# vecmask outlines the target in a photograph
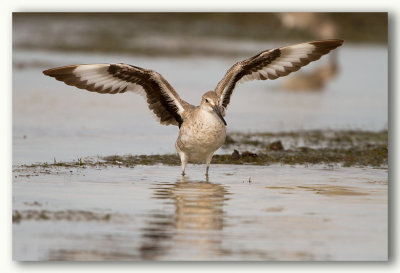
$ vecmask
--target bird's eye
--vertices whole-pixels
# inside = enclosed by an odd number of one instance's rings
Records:
[[[208,100],[208,99],[205,99],[206,103],[210,102]]]

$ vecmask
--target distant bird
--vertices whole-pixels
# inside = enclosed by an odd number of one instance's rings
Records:
[[[297,30],[309,33],[320,38],[325,39],[332,37],[336,37],[339,32],[339,27],[331,17],[331,16],[325,13],[311,12],[284,12],[277,15],[283,26],[291,30]],[[330,81],[336,77],[339,71],[339,67],[337,63],[337,51],[331,53],[329,56],[328,62],[319,67],[314,67],[314,69],[305,73],[297,73],[295,76],[286,78],[283,84],[284,89],[295,91],[321,91]]]
[[[157,117],[160,123],[166,125],[179,125],[180,132],[175,144],[176,150],[180,157],[182,165],[182,175],[185,175],[186,166],[188,162],[206,162],[206,175],[208,175],[209,167],[214,152],[222,146],[226,137],[226,130],[225,111],[230,101],[231,96],[237,83],[245,81],[274,79],[285,76],[318,59],[332,50],[342,45],[343,40],[331,39],[291,45],[284,47],[266,50],[248,59],[238,62],[229,69],[214,91],[209,91],[203,94],[199,107],[192,105],[183,100],[169,83],[157,72],[126,64],[90,64],[72,65],[54,68],[43,71],[44,74],[55,78],[69,85],[94,92],[111,94],[122,93],[128,91],[139,92],[146,96],[149,107]]]

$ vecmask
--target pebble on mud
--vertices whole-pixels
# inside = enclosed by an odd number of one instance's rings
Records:
[[[232,160],[236,160],[240,159],[240,153],[235,149],[233,153],[231,154],[231,158]]]
[[[231,155],[231,160],[237,160],[241,158],[250,157],[252,157],[255,158],[259,156],[255,153],[251,153],[253,152],[246,151],[241,154],[240,153],[239,151],[235,149],[233,153]]]
[[[242,153],[242,157],[257,157],[259,156],[255,153],[249,152],[250,151],[246,151]]]
[[[279,140],[274,142],[273,142],[268,145],[268,150],[276,151],[280,151],[284,150],[284,148],[281,141]]]

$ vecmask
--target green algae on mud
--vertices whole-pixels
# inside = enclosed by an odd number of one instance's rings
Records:
[[[297,147],[301,144],[310,147],[352,147],[372,144],[379,145],[387,145],[388,141],[388,131],[384,130],[376,132],[372,131],[350,130],[310,130],[306,131],[296,131],[269,133],[270,132],[254,133],[249,133],[233,132],[228,135],[224,147],[229,147],[233,145],[247,145],[255,147],[266,147],[274,141],[281,140],[291,147]]]
[[[372,166],[377,167],[387,165],[388,151],[386,146],[381,145],[379,146],[374,146],[362,149],[357,148],[343,149],[334,148],[332,149],[328,148],[314,149],[301,147],[301,148],[294,150],[271,151],[264,153],[259,153],[254,156],[243,156],[233,161],[231,155],[214,155],[212,163],[217,164],[242,164],[265,165],[277,163],[293,165],[298,164],[318,164],[323,163],[327,164],[340,163],[345,167],[356,166]]]
[[[30,220],[35,221],[43,221],[47,220],[58,221],[62,220],[67,221],[109,221],[112,215],[108,213],[103,214],[99,213],[95,213],[90,211],[74,210],[57,211],[45,210],[35,210],[14,210],[12,216],[12,223],[19,223],[22,221]]]
[[[256,133],[252,134],[240,133],[229,134],[226,142],[222,149],[228,153],[213,155],[212,164],[259,165],[267,165],[276,163],[292,165],[301,164],[340,164],[345,167],[358,166],[387,167],[388,163],[388,130],[376,132],[348,130],[350,131],[313,130],[309,131],[270,133]],[[79,159],[71,162],[66,162],[42,163],[18,166],[14,171],[30,168],[38,168],[40,173],[49,173],[51,168],[57,167],[72,168],[101,167],[113,166],[126,167],[133,167],[137,165],[155,165],[159,164],[177,166],[181,164],[179,157],[175,154],[164,154],[162,155],[116,155],[94,158]]]
[[[330,164],[337,163],[341,164],[345,167],[354,166],[371,166],[376,167],[388,165],[388,131],[384,130],[376,132],[356,130],[311,130],[309,131],[286,132],[268,133],[231,133],[228,137],[223,149],[228,150],[232,148],[239,150],[250,150],[257,153],[257,157],[249,156],[244,152],[239,158],[236,153],[235,158],[223,155],[217,155],[213,157],[213,163],[234,164],[254,164],[265,165],[275,163],[288,164],[292,165],[297,164],[317,164],[321,163]]]
[[[288,150],[272,150],[260,153],[253,153],[245,151],[235,156],[231,154],[213,155],[212,164],[234,164],[267,165],[275,163],[287,164],[291,165],[298,164],[342,163],[344,167],[353,166],[372,166],[376,167],[384,165],[387,165],[388,150],[386,145],[372,145],[365,147],[339,148],[327,148],[315,149],[304,147]],[[178,155],[168,154],[166,155],[145,155],[135,156],[131,155],[125,156],[110,156],[102,158],[106,164],[131,166],[138,165],[152,165],[156,164],[175,165],[181,165]]]

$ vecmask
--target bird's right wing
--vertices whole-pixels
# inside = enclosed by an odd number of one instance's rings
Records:
[[[105,94],[110,94],[123,93],[127,91],[138,92],[146,96],[149,108],[153,111],[161,124],[167,125],[171,124],[180,126],[183,121],[183,115],[186,109],[192,106],[181,99],[177,93],[169,83],[157,72],[126,64],[118,63],[120,64],[89,64],[73,65],[54,68],[43,71],[44,74],[50,76],[67,84],[73,86],[90,91]]]

